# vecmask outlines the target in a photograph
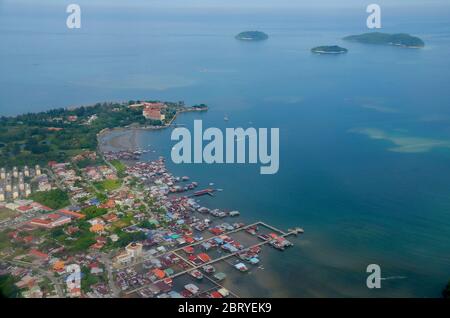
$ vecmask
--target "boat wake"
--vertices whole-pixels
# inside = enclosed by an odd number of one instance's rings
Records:
[[[402,276],[391,276],[387,277],[382,277],[381,280],[390,280],[401,279],[405,279],[408,277]]]

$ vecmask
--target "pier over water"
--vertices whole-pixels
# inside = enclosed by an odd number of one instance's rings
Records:
[[[168,279],[172,280],[176,278],[189,273],[195,270],[198,270],[207,265],[212,265],[219,262],[224,261],[256,248],[266,245],[271,245],[280,250],[284,250],[284,248],[280,248],[273,244],[276,240],[276,238],[286,238],[290,236],[296,236],[305,232],[301,227],[297,227],[284,231],[262,221],[259,221],[227,232],[220,235],[212,236],[188,245],[163,252],[157,255],[153,255],[133,264],[119,268],[117,270],[125,270],[125,269],[137,266],[149,259],[163,257],[171,254],[175,255],[183,261],[187,266],[187,268],[181,271],[168,276],[163,279],[160,279],[133,289],[125,291],[125,295],[130,295],[140,291],[150,286],[164,281]],[[271,235],[265,235],[269,238],[263,238],[263,235],[253,235],[262,241],[234,252],[228,253],[224,255],[203,263],[199,265],[190,260],[182,254],[185,249],[189,247],[196,247],[208,241],[240,232],[244,232],[249,229],[262,227],[272,231]],[[219,282],[204,274],[208,281],[212,282],[217,288],[225,288]],[[294,245],[291,242],[287,241],[286,247]],[[236,293],[229,291],[233,297],[238,297]]]

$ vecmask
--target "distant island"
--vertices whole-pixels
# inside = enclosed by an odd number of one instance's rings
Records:
[[[335,45],[333,46],[319,46],[311,49],[312,52],[318,54],[340,54],[347,53],[348,51],[348,49]]]
[[[391,34],[376,32],[371,33],[367,33],[358,35],[353,35],[343,38],[344,40],[357,42],[366,44],[387,45],[391,45],[404,47],[411,48],[421,48],[425,46],[425,44],[423,40],[417,37],[404,33],[395,34]]]
[[[266,33],[258,31],[244,31],[235,36],[235,37],[237,40],[246,41],[260,41],[267,40],[269,37]]]

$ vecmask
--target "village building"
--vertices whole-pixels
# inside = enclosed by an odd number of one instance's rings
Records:
[[[125,247],[125,250],[130,254],[132,258],[138,258],[142,256],[143,246],[142,244],[138,243],[132,242]]]
[[[31,188],[30,184],[26,183],[25,186],[25,197],[29,197],[31,194]]]
[[[12,198],[15,199],[17,199],[19,196],[19,191],[17,186],[15,185],[13,188],[12,194]]]
[[[40,251],[35,249],[31,249],[29,253],[30,255],[35,257],[39,259],[44,261],[48,261],[49,259],[49,255]]]
[[[159,109],[149,108],[145,108],[143,111],[143,116],[148,119],[153,120],[158,120],[162,121],[165,119],[165,115],[161,113],[161,110]]]
[[[118,267],[125,266],[126,266],[134,262],[142,256],[143,250],[143,245],[140,243],[133,242],[131,243],[125,247],[125,251],[117,255],[114,259],[114,266]]]
[[[164,109],[168,107],[164,104],[162,103],[144,103],[142,104],[143,108],[143,116],[148,119],[154,120],[158,120],[162,121],[165,119],[165,115],[162,112],[163,108]]]
[[[62,209],[57,211],[58,213],[71,218],[74,219],[81,219],[85,218],[85,215],[80,213],[74,212],[66,209]]]
[[[34,210],[34,207],[33,207],[29,205],[25,205],[23,206],[19,206],[16,210],[22,213],[26,213]]]
[[[50,213],[52,214],[48,214],[41,218],[35,218],[30,221],[29,224],[35,226],[49,228],[54,228],[71,222],[71,218],[66,216],[62,216],[58,214],[54,213]]]
[[[78,116],[74,115],[71,115],[67,117],[67,120],[70,122],[74,122],[78,120]]]
[[[12,169],[13,173],[13,177],[15,178],[18,178],[18,168],[17,167],[13,167],[13,171]]]
[[[95,223],[97,224],[92,225],[89,230],[91,231],[89,232],[98,233],[103,232],[105,230],[104,225],[100,223]]]
[[[59,272],[59,273],[63,272],[65,268],[65,264],[64,261],[59,260],[53,263],[53,269],[55,272]]]

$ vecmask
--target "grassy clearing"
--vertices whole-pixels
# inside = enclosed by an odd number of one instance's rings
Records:
[[[95,183],[96,188],[101,191],[112,191],[118,189],[122,185],[121,181],[117,179],[112,179],[114,180],[107,179],[109,180],[106,180],[98,182]]]
[[[70,205],[70,201],[67,192],[63,191],[59,189],[54,189],[49,191],[43,192],[36,192],[31,195],[31,199],[37,202],[53,209],[60,209]]]
[[[122,174],[126,172],[127,166],[119,160],[112,160],[110,163],[114,166],[117,171],[118,174]]]
[[[0,221],[3,221],[9,218],[12,218],[18,215],[19,213],[16,212],[6,208],[0,208]]]

